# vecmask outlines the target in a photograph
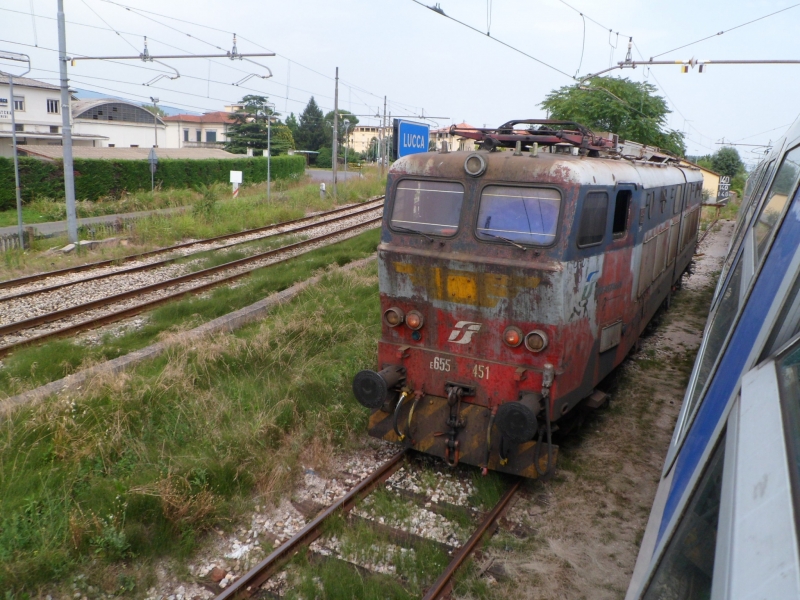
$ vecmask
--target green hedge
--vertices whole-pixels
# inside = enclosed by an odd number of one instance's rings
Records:
[[[74,165],[76,198],[80,200],[96,200],[106,196],[117,197],[126,191],[130,192],[150,188],[149,163],[145,160],[116,160],[74,159]],[[159,159],[156,182],[164,188],[183,188],[198,185],[229,181],[229,172],[233,170],[243,171],[243,183],[265,182],[267,175],[267,160],[261,157],[243,158],[232,159],[204,159],[200,160],[180,159]],[[23,156],[20,160],[21,191],[24,202],[43,197],[55,199],[64,198],[63,167],[61,161],[51,162]],[[305,157],[297,155],[282,155],[271,158],[271,176],[273,180],[303,175],[305,167]],[[13,208],[15,204],[15,189],[12,159],[0,157],[0,210]]]

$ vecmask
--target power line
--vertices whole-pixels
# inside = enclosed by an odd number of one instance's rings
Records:
[[[118,6],[132,12],[138,13],[145,13],[210,30],[232,35],[234,33],[229,31],[215,27],[151,11],[133,7],[111,0],[101,0],[101,1]],[[276,52],[276,56],[283,58],[291,63],[329,80],[333,82],[334,78],[313,68],[294,60],[283,54]],[[340,79],[340,82],[360,91],[368,94],[383,101],[383,96],[376,94],[357,85],[347,80]],[[238,33],[238,38],[265,50],[272,51],[273,50]],[[405,105],[393,100],[392,104],[406,108],[421,108],[409,105]],[[177,30],[181,33],[199,40],[196,36]],[[168,28],[169,26],[154,20],[154,22],[161,24]]]
[[[613,32],[612,28],[607,27],[594,19],[588,15],[584,12],[574,7],[563,0],[559,0],[559,2],[587,19],[591,22],[597,25],[608,32]],[[622,32],[616,31],[617,35],[622,35],[625,37],[632,37],[627,35],[620,33]]]
[[[782,125],[769,130],[763,131],[756,134],[750,135],[736,140],[733,142],[738,142],[753,138],[754,137],[775,131],[784,129],[793,124],[788,122],[788,124]]]
[[[800,6],[800,2],[793,5],[757,18],[711,35],[658,54],[651,57],[651,60],[677,50],[682,49],[709,39],[722,35],[726,33],[746,26],[759,21],[791,9]]]
[[[425,4],[419,0],[411,0],[416,4],[433,11],[444,17],[470,29],[508,48],[533,60],[538,63],[567,77],[572,80],[576,79],[564,71],[537,58],[510,44],[490,35],[484,33],[478,29],[445,13],[441,8],[432,7]]]

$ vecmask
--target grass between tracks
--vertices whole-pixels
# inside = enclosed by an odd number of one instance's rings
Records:
[[[229,528],[250,505],[255,492],[274,498],[286,490],[299,472],[299,460],[310,452],[328,452],[365,428],[367,414],[351,397],[351,374],[374,363],[379,325],[376,265],[349,272],[334,272],[262,321],[232,333],[217,335],[188,346],[176,346],[162,357],[142,365],[134,371],[97,381],[72,399],[53,398],[37,406],[18,411],[0,425],[0,588],[12,599],[56,590],[78,571],[87,577],[82,581],[101,593],[141,595],[154,580],[153,558],[165,556],[177,558],[189,556],[209,527]],[[219,290],[216,300],[197,300],[163,308],[157,320],[168,323],[204,310],[207,318],[233,308],[227,303],[242,290]],[[354,257],[375,248],[376,235],[371,232],[349,243]],[[254,284],[248,285],[248,302],[264,295]],[[331,263],[343,251],[322,250]],[[287,271],[278,289],[296,278]],[[319,263],[307,258],[308,268]]]
[[[335,208],[337,204],[355,203],[384,192],[386,180],[379,177],[377,171],[365,170],[363,178],[349,180],[338,185],[338,201],[329,196],[320,198],[318,185],[305,178],[295,181],[280,180],[273,182],[271,203],[267,204],[265,183],[241,187],[239,198],[231,199],[228,185],[218,184],[204,190],[159,190],[126,195],[123,199],[80,203],[78,217],[167,208],[176,208],[176,212],[152,215],[132,222],[132,229],[118,235],[127,238],[128,246],[103,247],[95,250],[65,255],[59,252],[44,254],[46,250],[68,244],[66,237],[42,238],[35,241],[32,249],[25,251],[15,250],[4,252],[0,264],[0,281],[46,270],[54,270],[106,259],[111,259],[175,244],[188,239],[201,239],[245,230],[301,217],[310,211],[320,211]],[[41,221],[65,219],[63,202],[35,201],[25,209],[41,214]],[[0,224],[16,224],[16,214],[11,215],[0,212]],[[90,239],[90,231],[83,227],[80,232],[81,239]],[[13,223],[5,223],[2,219],[9,220],[13,215]],[[29,224],[35,221],[24,219]]]
[[[37,346],[22,349],[4,359],[0,374],[0,398],[13,395],[58,379],[95,363],[115,358],[144,347],[158,340],[161,336],[177,333],[256,302],[269,294],[283,290],[311,276],[315,271],[333,264],[342,265],[374,253],[381,233],[375,229],[340,243],[315,250],[284,263],[261,269],[246,278],[236,287],[219,287],[206,294],[167,304],[151,313],[142,327],[123,332],[118,336],[111,333],[104,335],[97,344],[82,343],[67,339],[53,341]],[[207,260],[213,262],[218,255],[212,254]],[[236,257],[228,255],[227,259],[232,260]],[[203,269],[212,265],[202,264]]]

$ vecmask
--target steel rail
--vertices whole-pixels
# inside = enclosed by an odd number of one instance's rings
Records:
[[[355,506],[356,502],[366,496],[398,470],[407,452],[405,449],[385,463],[369,476],[354,487],[343,497],[328,507],[289,540],[283,544],[219,595],[215,600],[229,600],[249,597],[265,582],[272,576],[300,549],[309,545],[322,535],[322,525],[330,517],[338,512],[347,513]]]
[[[445,570],[428,590],[424,596],[424,600],[436,600],[452,590],[452,579],[455,573],[474,550],[484,536],[494,525],[496,521],[502,514],[521,484],[522,478],[517,478],[498,503],[484,519],[478,528],[464,545],[459,548],[448,566]]]
[[[0,327],[0,335],[6,335],[38,325],[55,321],[96,308],[116,303],[140,295],[179,284],[192,279],[196,279],[243,264],[256,261],[275,254],[304,246],[375,224],[383,218],[379,217],[353,226],[256,255],[148,286],[87,303]],[[0,358],[15,349],[33,344],[48,338],[57,337],[100,326],[137,314],[161,304],[217,286],[244,277],[261,268],[268,268],[296,257],[292,256],[263,266],[257,267],[185,290],[146,302],[83,322],[27,339],[0,347]]]
[[[188,257],[205,252],[215,252],[239,245],[256,242],[273,237],[293,234],[334,223],[371,212],[380,209],[379,205],[329,219],[315,222],[288,230],[266,235],[258,238],[235,242],[216,248],[187,255],[178,256],[147,264],[93,276],[81,279],[27,291],[12,295],[0,297],[0,303],[48,292],[83,283],[111,277],[156,269],[171,264]]]
[[[347,207],[339,208],[296,219],[247,230],[179,244],[163,248],[116,259],[110,259],[22,277],[0,282],[0,289],[17,286],[50,277],[89,270],[106,266],[139,260],[147,257],[165,253],[196,245],[210,243],[278,228],[316,219],[354,209],[359,205],[352,205]],[[386,197],[381,195],[366,200],[363,204],[373,203]]]

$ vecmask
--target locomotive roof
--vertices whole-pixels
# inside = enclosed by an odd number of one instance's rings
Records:
[[[617,182],[640,183],[645,189],[702,180],[702,174],[698,169],[669,164],[606,158],[594,158],[558,153],[541,152],[535,157],[526,152],[519,156],[510,151],[499,152],[479,151],[457,151],[448,153],[432,152],[415,154],[404,157],[395,162],[389,173],[394,176],[410,176],[462,180],[471,179],[464,167],[466,159],[476,153],[484,158],[487,164],[486,172],[476,179],[525,183],[541,183],[557,185],[603,185],[614,186]]]

